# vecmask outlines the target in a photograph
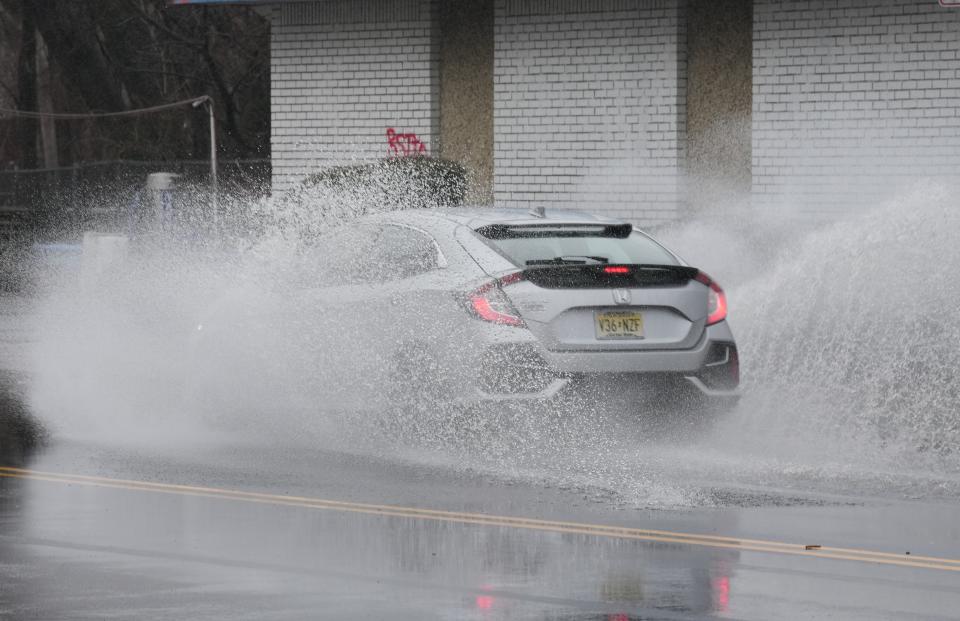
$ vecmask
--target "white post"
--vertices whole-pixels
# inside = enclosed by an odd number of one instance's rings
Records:
[[[214,218],[218,218],[218,190],[217,167],[216,138],[214,103],[212,97],[206,95],[193,102],[192,106],[196,108],[202,105],[206,105],[208,110],[210,139],[210,164],[211,168],[210,179],[210,184],[211,202]]]
[[[210,155],[211,175],[210,179],[211,189],[211,195],[214,217],[218,219],[218,188],[217,165],[217,148],[214,105],[212,98],[208,98],[207,103],[209,114],[210,148]]]

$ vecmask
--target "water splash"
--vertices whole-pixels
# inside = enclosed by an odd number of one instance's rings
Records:
[[[960,293],[960,248],[955,241],[960,222],[956,195],[950,188],[928,183],[874,211],[822,227],[803,238],[754,279],[733,291],[734,314],[743,350],[746,399],[731,426],[739,426],[739,433],[798,455],[828,455],[836,459],[888,467],[960,472],[960,384],[956,370],[960,365],[960,326],[952,315]]]
[[[288,271],[302,244],[372,208],[324,189],[296,198],[235,206],[242,217],[232,237],[187,246],[177,237],[164,241],[86,291],[62,281],[44,288],[41,337],[35,348],[31,403],[56,435],[90,435],[122,445],[147,444],[162,448],[197,440],[213,445],[258,440],[281,447],[296,444],[432,463],[582,490],[593,499],[639,507],[680,508],[724,503],[717,489],[757,485],[806,491],[957,494],[960,486],[951,476],[960,473],[960,390],[954,371],[960,364],[960,330],[951,313],[960,292],[960,252],[954,239],[960,220],[953,189],[926,184],[876,210],[833,223],[800,226],[796,221],[759,218],[745,209],[732,218],[698,220],[664,232],[662,237],[691,262],[705,267],[729,288],[732,323],[741,345],[746,397],[740,407],[706,435],[691,435],[682,425],[652,436],[630,426],[636,412],[597,407],[606,395],[563,409],[544,409],[533,414],[491,409],[472,421],[452,420],[446,412],[434,412],[404,423],[409,434],[382,433],[392,421],[325,408],[324,368],[305,377],[306,341],[328,352],[326,368],[341,364],[335,354],[346,336],[307,319],[299,340],[274,339],[273,322],[286,300],[275,282]],[[198,358],[189,344],[207,314],[232,313],[250,329],[211,358]],[[233,354],[255,350],[253,359]],[[198,408],[197,394],[209,407]]]

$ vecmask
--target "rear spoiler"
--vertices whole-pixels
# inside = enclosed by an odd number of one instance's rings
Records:
[[[565,265],[529,267],[522,271],[524,279],[540,287],[555,289],[574,288],[634,288],[680,286],[697,277],[699,270],[693,267],[676,265],[622,264],[587,264],[585,265]]]
[[[598,237],[608,237],[624,239],[630,236],[633,230],[633,225],[629,223],[619,224],[573,223],[547,222],[528,224],[497,224],[480,227],[474,231],[487,239],[506,239],[548,237],[562,237],[566,236],[577,237],[591,236]]]

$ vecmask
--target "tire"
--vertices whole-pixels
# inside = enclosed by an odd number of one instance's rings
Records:
[[[443,400],[436,374],[436,363],[423,343],[406,343],[399,348],[392,358],[387,391],[390,403],[382,413],[381,431],[393,438],[412,440],[422,439],[429,436],[431,423],[436,421],[438,412],[443,409]]]
[[[736,407],[737,398],[716,398],[704,394],[682,377],[666,380],[658,387],[648,419],[656,431],[666,433],[677,439],[696,439],[710,432],[718,420]]]

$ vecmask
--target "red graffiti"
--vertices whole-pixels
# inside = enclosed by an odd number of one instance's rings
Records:
[[[388,153],[390,157],[408,157],[426,154],[426,146],[418,137],[415,133],[398,133],[392,128],[387,128],[386,133],[388,148]]]

